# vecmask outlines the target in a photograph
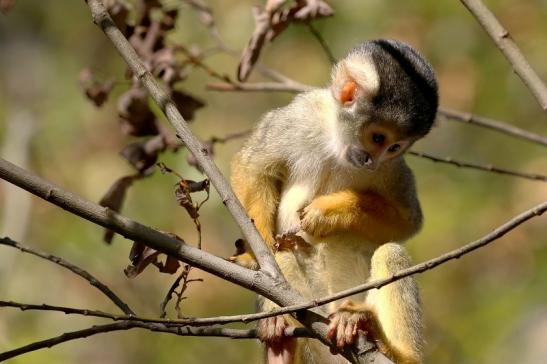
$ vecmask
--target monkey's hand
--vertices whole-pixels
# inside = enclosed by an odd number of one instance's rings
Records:
[[[316,197],[310,204],[300,211],[301,224],[302,230],[316,237],[323,237],[332,234],[350,230],[361,234],[369,241],[380,244],[388,242],[405,240],[414,234],[419,228],[421,224],[421,218],[412,218],[407,211],[390,202],[384,197],[373,191],[360,192],[348,189]]]
[[[331,321],[329,327],[328,335],[331,341],[341,350],[348,346],[353,344],[360,333],[365,334],[369,333],[370,329],[370,322],[373,316],[372,312],[366,304],[356,304],[350,300],[346,300],[337,310],[329,316]]]
[[[301,225],[302,230],[316,237],[323,237],[333,233],[347,229],[352,220],[351,209],[347,202],[342,195],[338,194],[323,195],[316,198],[308,205],[299,211],[300,215]]]

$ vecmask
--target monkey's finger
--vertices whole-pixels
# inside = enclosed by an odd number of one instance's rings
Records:
[[[284,335],[284,331],[287,325],[285,319],[281,316],[277,316],[273,318],[275,319],[274,325],[275,329],[274,328],[275,336],[274,340],[280,340]]]
[[[346,318],[342,317],[337,328],[337,344],[338,348],[343,349],[345,345],[345,333],[346,327],[348,323]]]
[[[345,333],[344,332],[345,340],[345,344],[348,345],[352,345],[354,341],[357,331],[355,322],[352,321],[354,320],[350,320],[346,326]]]
[[[334,343],[336,338],[336,333],[338,325],[340,320],[340,316],[338,314],[334,313],[329,316],[331,320],[329,327],[328,334],[327,334],[330,340]]]

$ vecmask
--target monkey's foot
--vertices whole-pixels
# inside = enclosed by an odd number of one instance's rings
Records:
[[[290,326],[286,320],[283,316],[276,316],[258,320],[257,328],[257,335],[259,339],[269,345],[274,345],[282,342],[285,337],[285,330]]]
[[[257,334],[260,340],[265,343],[266,351],[267,363],[272,364],[283,364],[294,363],[294,358],[296,350],[296,339],[293,337],[287,337],[285,334],[285,330],[291,326],[283,316],[277,316],[269,318],[258,320],[257,330]]]
[[[345,347],[353,344],[360,333],[367,334],[367,329],[369,318],[369,312],[365,305],[359,305],[354,303],[350,300],[346,300],[337,310],[329,316],[331,321],[329,327],[328,335],[331,341],[342,351]]]
[[[229,261],[233,263],[237,264],[243,267],[253,270],[258,270],[259,266],[255,258],[252,254],[248,252],[244,252],[244,253],[234,255],[228,258]]]

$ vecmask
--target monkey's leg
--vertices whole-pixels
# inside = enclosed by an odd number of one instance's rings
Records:
[[[421,363],[421,352],[423,343],[421,306],[417,284],[411,276],[377,289],[369,291],[365,303],[356,304],[350,301],[344,302],[336,312],[332,314],[329,335],[339,348],[352,344],[359,330],[366,331],[368,336],[377,343],[379,350],[398,364],[416,364]],[[371,271],[370,280],[374,280],[389,277],[401,269],[408,268],[411,264],[410,259],[403,247],[394,243],[389,243],[381,246],[374,252],[371,263]]]
[[[380,244],[391,241],[399,241],[404,240],[414,234],[420,228],[420,222],[412,220],[410,211],[399,207],[382,196],[372,191],[362,192],[349,189],[317,197],[301,211],[301,225],[303,230],[315,236],[324,237],[336,232],[353,231],[363,235],[367,241]]]

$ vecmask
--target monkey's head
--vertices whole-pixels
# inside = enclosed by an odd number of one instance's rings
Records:
[[[376,40],[363,43],[351,50],[348,55],[332,69],[332,92],[338,106],[337,128],[343,149],[338,153],[343,161],[357,168],[366,168],[374,170],[384,161],[400,155],[416,141],[428,133],[434,121],[438,105],[438,89],[435,75],[430,64],[415,50],[402,42],[391,40]]]

